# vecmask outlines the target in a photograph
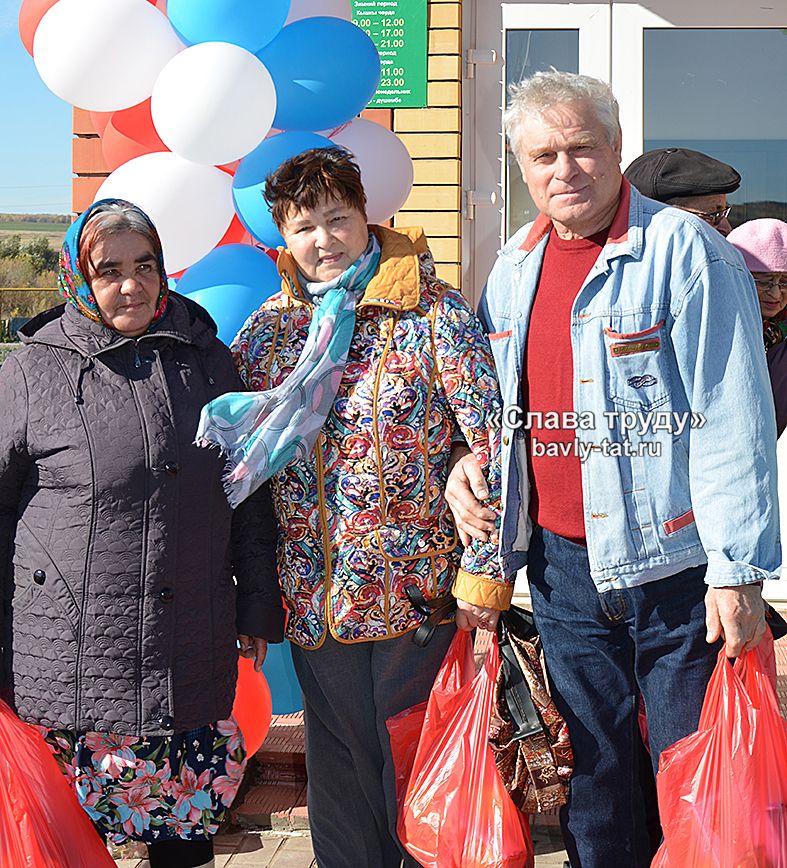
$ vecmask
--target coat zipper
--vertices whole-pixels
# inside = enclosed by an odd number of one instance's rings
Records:
[[[325,594],[325,624],[326,634],[330,632],[332,621],[330,614],[331,608],[331,582],[332,578],[331,551],[328,526],[328,519],[325,498],[324,475],[324,468],[322,450],[324,435],[320,432],[315,447],[317,481],[318,509],[320,517],[325,576],[324,582]]]

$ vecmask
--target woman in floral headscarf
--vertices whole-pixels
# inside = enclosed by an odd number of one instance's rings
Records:
[[[90,207],[68,231],[60,257],[60,288],[68,303],[36,317],[20,332],[24,347],[10,356],[0,370],[0,545],[0,585],[5,603],[0,636],[3,692],[23,720],[37,725],[100,833],[118,843],[130,838],[147,843],[152,867],[212,865],[212,838],[239,785],[246,760],[242,737],[231,717],[237,662],[236,644],[261,667],[267,640],[281,641],[283,622],[274,562],[275,539],[269,494],[265,488],[255,506],[232,513],[223,494],[221,457],[192,444],[201,406],[207,401],[239,386],[229,351],[216,338],[216,326],[201,307],[167,290],[160,239],[148,217],[128,202],[107,199]]]

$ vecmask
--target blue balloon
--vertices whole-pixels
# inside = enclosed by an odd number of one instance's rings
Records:
[[[257,54],[272,76],[277,94],[277,109],[273,127],[286,130],[315,130],[336,127],[352,119],[365,108],[376,92],[380,77],[380,59],[375,45],[366,33],[349,21],[333,17],[314,17],[298,20],[283,28],[277,37]]]
[[[281,288],[281,281],[275,264],[267,254],[255,247],[241,244],[230,244],[218,247],[187,269],[178,282],[177,291],[198,303],[208,311],[218,325],[218,338],[229,346],[247,319],[264,301]]]
[[[233,178],[233,198],[237,215],[247,230],[262,243],[272,248],[285,244],[273,221],[270,210],[263,197],[263,193],[266,177],[288,159],[304,151],[315,148],[338,147],[331,140],[312,132],[295,132],[281,133],[266,139],[241,161]]]
[[[271,691],[273,714],[291,714],[303,710],[302,695],[293,664],[290,643],[286,641],[279,644],[269,644],[263,667],[263,673]]]
[[[198,0],[168,0],[166,12],[172,26],[181,40],[188,45],[205,42],[219,41],[238,45],[254,53],[270,43],[280,32],[289,13],[290,0]]]

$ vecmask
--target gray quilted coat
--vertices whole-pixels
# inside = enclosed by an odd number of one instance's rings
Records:
[[[87,319],[70,306],[56,308],[27,323],[21,336],[26,346],[11,354],[0,370],[0,587],[3,596],[2,651],[3,692],[24,720],[55,728],[114,732],[129,735],[171,734],[229,717],[237,667],[236,632],[281,641],[283,618],[275,567],[275,526],[267,488],[232,514],[220,484],[223,463],[217,451],[197,448],[192,444],[201,407],[220,393],[240,388],[228,349],[216,339],[215,324],[200,306],[173,293],[166,316],[135,341]],[[237,622],[233,568],[238,581]]]

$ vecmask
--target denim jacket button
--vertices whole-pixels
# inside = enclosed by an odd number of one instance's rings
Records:
[[[507,446],[509,444],[510,440],[509,436],[507,435],[503,435],[502,440],[503,445]]]

